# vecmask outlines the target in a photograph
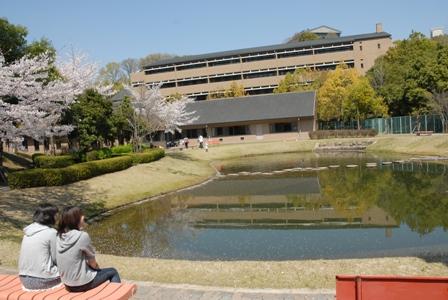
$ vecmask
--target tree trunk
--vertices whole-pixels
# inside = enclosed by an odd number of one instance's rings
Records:
[[[54,136],[52,136],[54,135],[50,136],[50,153],[51,155],[55,155],[56,153],[56,151],[54,141]]]
[[[0,168],[3,167],[3,141],[0,137]]]

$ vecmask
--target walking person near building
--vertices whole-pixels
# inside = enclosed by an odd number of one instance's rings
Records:
[[[199,147],[200,148],[202,149],[203,147],[204,139],[202,135],[199,135],[198,139]]]

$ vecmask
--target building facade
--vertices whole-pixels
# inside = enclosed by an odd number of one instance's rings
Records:
[[[243,49],[175,58],[156,62],[146,66],[140,71],[131,75],[132,86],[161,84],[161,91],[164,97],[178,93],[200,100],[205,100],[209,94],[226,90],[233,81],[244,86],[246,93],[250,95],[272,93],[274,89],[287,73],[293,72],[297,69],[308,68],[315,70],[331,70],[342,64],[357,69],[362,75],[373,65],[376,58],[386,53],[392,44],[391,35],[382,31],[382,26],[377,24],[376,32],[367,34],[339,37],[337,31],[334,37],[316,40]]]
[[[181,127],[182,132],[171,138],[176,140],[186,136],[191,140],[191,144],[196,144],[196,139],[201,135],[210,139],[216,143],[238,143],[267,140],[295,140],[308,138],[307,132],[316,130],[316,106],[315,91],[310,92],[257,95],[244,97],[192,102],[187,105],[187,111],[192,112],[195,120],[190,124]],[[161,142],[162,146],[164,141],[162,138]]]

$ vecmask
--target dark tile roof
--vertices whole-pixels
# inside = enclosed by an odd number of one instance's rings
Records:
[[[111,103],[117,103],[123,101],[125,97],[131,97],[132,95],[130,91],[126,89],[123,89],[116,94],[109,99],[113,102]]]
[[[273,94],[250,96],[235,98],[229,98],[214,100],[197,101],[187,105],[187,111],[194,111],[199,118],[190,125],[201,125],[227,123],[262,120],[268,120],[288,118],[309,117],[314,116],[315,112],[315,91],[310,92],[294,93]]]
[[[229,178],[213,181],[203,186],[182,192],[182,194],[197,196],[216,196],[253,195],[287,195],[310,194],[320,194],[320,188],[317,177],[287,177],[283,176],[279,177],[273,176],[272,177],[262,178],[253,177],[249,180],[239,179],[229,179]]]
[[[374,33],[355,35],[335,38],[323,39],[308,41],[285,44],[280,44],[265,46],[218,52],[196,55],[178,57],[155,62],[144,67],[143,69],[148,68],[194,61],[224,57],[241,55],[246,54],[278,50],[285,50],[304,47],[326,45],[334,43],[347,42],[352,42],[360,40],[364,40],[380,38],[391,37],[390,33],[383,32],[378,33]]]

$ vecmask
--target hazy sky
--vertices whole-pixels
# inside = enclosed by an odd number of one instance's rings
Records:
[[[295,32],[325,24],[341,30],[343,35],[367,33],[375,31],[375,23],[382,22],[384,30],[392,34],[394,40],[406,37],[414,30],[429,35],[430,28],[442,26],[448,33],[448,0],[395,0],[345,1],[317,0],[297,1],[289,0],[233,0],[215,1],[211,0],[155,1],[74,0],[70,1],[54,0],[0,0],[0,17],[6,17],[11,23],[24,25],[28,28],[30,40],[46,37],[52,41],[57,50],[72,46],[87,52],[95,60],[102,64],[112,61],[118,61],[130,57],[139,58],[149,53],[162,52],[184,55],[228,50],[281,43]]]

